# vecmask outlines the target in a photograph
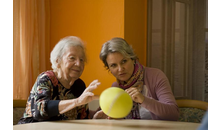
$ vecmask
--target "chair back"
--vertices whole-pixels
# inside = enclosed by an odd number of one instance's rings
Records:
[[[13,100],[13,125],[16,125],[21,117],[22,117],[26,107],[26,104],[27,100]]]
[[[197,100],[181,99],[176,100],[177,103],[179,108],[180,115],[178,121],[191,122],[199,123],[201,122],[204,115],[208,109],[208,102],[201,101]]]

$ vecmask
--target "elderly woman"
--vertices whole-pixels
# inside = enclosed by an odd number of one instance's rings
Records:
[[[45,121],[58,120],[81,119],[87,119],[93,116],[89,111],[88,107],[88,103],[93,100],[98,98],[92,92],[100,83],[95,79],[86,89],[85,83],[79,78],[84,70],[84,64],[86,60],[85,53],[84,45],[80,38],[74,36],[70,36],[62,39],[58,42],[52,51],[50,57],[50,62],[51,60],[53,70],[51,70],[41,73],[37,78],[35,84],[34,84],[27,102],[25,111],[22,118],[19,120],[18,124],[29,123],[34,122]]]
[[[133,101],[133,107],[130,113],[124,119],[142,119],[165,120],[178,120],[179,111],[168,80],[165,74],[161,70],[154,68],[145,67],[138,62],[138,59],[132,48],[124,39],[120,38],[114,38],[103,44],[100,54],[100,58],[104,64],[104,65],[113,75],[117,81],[112,84],[112,86],[121,88],[125,90],[131,97]],[[101,110],[94,115],[95,118],[106,118],[106,116]]]

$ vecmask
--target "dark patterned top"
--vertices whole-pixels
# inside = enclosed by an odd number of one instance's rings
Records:
[[[55,75],[53,71],[47,71],[42,73],[38,76],[36,81],[30,93],[30,95],[27,101],[26,108],[22,118],[19,120],[18,124],[22,124],[27,123],[42,121],[62,120],[83,119],[88,119],[89,117],[89,113],[88,104],[76,107],[69,111],[63,114],[59,114],[58,105],[60,100],[64,100],[78,98],[83,92],[86,88],[85,84],[81,79],[77,79],[71,87],[70,89],[66,89],[58,80]]]

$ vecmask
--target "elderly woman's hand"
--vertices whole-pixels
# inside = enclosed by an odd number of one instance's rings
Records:
[[[93,119],[108,119],[108,116],[101,110],[99,111],[98,111],[94,114]]]
[[[131,97],[134,102],[141,103],[144,101],[144,97],[141,93],[137,88],[138,87],[131,87],[125,90]]]
[[[90,84],[89,86],[88,86],[77,100],[77,104],[80,105],[86,104],[94,100],[100,99],[99,98],[99,96],[95,95],[93,95],[95,94],[91,92],[96,89],[98,85],[102,84],[99,82],[97,81],[99,80],[95,80],[91,83]]]
[[[125,118],[112,118],[108,116],[101,110],[99,111],[98,111],[94,114],[93,119],[113,119],[118,120],[123,119]]]

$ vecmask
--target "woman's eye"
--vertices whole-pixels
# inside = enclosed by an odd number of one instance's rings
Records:
[[[109,67],[115,67],[117,65],[113,64]]]
[[[128,60],[123,60],[122,63],[126,63],[127,61]]]
[[[68,59],[73,60],[75,59],[75,57],[71,57]]]

